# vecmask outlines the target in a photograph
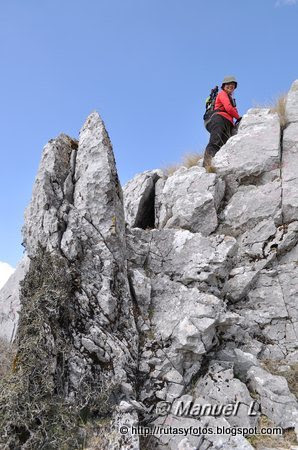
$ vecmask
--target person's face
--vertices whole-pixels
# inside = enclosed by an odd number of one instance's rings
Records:
[[[228,83],[224,85],[224,91],[228,93],[230,95],[232,94],[235,89],[235,83],[231,82],[232,83]]]

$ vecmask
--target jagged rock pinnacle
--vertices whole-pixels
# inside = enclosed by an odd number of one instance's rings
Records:
[[[61,135],[47,144],[44,149],[30,204],[26,211],[23,231],[25,248],[31,261],[20,295],[22,307],[16,340],[18,347],[16,372],[19,376],[16,382],[26,386],[36,407],[32,409],[33,416],[42,405],[35,389],[33,371],[39,377],[43,374],[44,382],[53,400],[58,404],[62,402],[64,413],[71,421],[75,410],[79,420],[81,408],[99,408],[103,415],[111,402],[118,404],[126,392],[134,392],[137,357],[137,336],[132,302],[126,268],[124,218],[121,188],[118,179],[112,147],[103,123],[97,113],[92,113],[85,122],[78,142],[65,135]],[[62,429],[56,432],[50,427],[48,414],[53,405],[50,401],[44,406],[45,412],[41,419],[44,428],[36,429],[26,441],[26,445],[38,446],[38,432],[49,432],[60,449],[64,438]],[[10,435],[11,446],[17,447],[22,441],[17,432]],[[77,445],[80,436],[75,433],[69,440],[69,447]],[[2,427],[9,428],[14,420],[13,411]],[[115,419],[121,422],[123,414],[114,409]],[[38,350],[33,358],[27,359],[28,352],[33,352],[37,344]],[[1,400],[9,403],[16,401],[13,392],[10,397]],[[24,414],[24,426],[30,428],[29,417]],[[35,332],[43,341],[39,347],[34,337]],[[115,442],[122,440],[121,435]],[[33,337],[25,339],[27,334]],[[130,418],[134,414],[125,414]],[[26,394],[21,392],[19,398]],[[100,405],[105,400],[106,405]]]

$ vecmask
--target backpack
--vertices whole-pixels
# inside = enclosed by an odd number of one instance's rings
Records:
[[[218,86],[216,86],[216,87],[212,89],[210,95],[207,97],[205,105],[206,105],[206,109],[205,113],[203,117],[205,128],[207,128],[207,126],[211,120],[211,119],[213,115],[216,111],[214,108],[215,107],[215,103],[218,92]]]

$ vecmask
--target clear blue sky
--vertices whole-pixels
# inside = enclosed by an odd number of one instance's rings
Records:
[[[23,254],[21,232],[24,210],[29,201],[42,150],[47,141],[62,132],[76,137],[87,115],[94,110],[100,111],[113,143],[119,175],[123,184],[137,173],[179,161],[184,152],[204,150],[208,137],[202,122],[205,99],[211,87],[220,83],[224,75],[235,74],[239,83],[236,95],[239,110],[241,114],[257,103],[266,103],[281,92],[286,91],[298,76],[297,50],[298,46],[298,2],[293,0],[32,0],[2,0],[0,6],[1,110],[0,241],[0,259],[14,266]]]

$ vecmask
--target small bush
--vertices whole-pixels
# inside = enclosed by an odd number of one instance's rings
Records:
[[[199,162],[202,158],[202,154],[195,152],[191,153],[187,153],[182,157],[182,161],[181,163],[173,164],[168,166],[163,169],[164,172],[167,177],[171,176],[176,171],[181,167],[185,167],[188,169],[194,166],[197,166]]]

